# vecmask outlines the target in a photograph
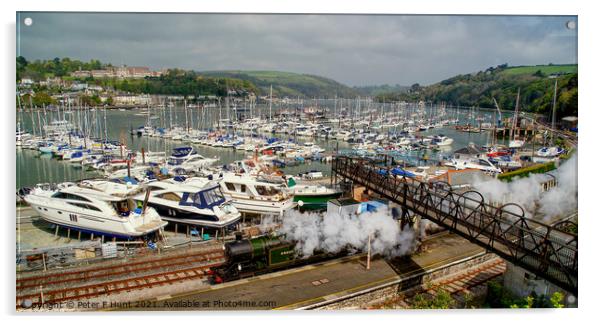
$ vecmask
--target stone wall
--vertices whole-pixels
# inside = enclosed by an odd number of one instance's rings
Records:
[[[312,309],[324,309],[328,310],[339,309],[354,309],[365,308],[383,302],[387,299],[397,296],[402,293],[406,294],[426,287],[428,283],[487,263],[499,260],[497,255],[490,253],[485,253],[479,255],[433,269],[405,278],[400,281],[382,286],[373,288],[354,294],[352,294],[347,297],[337,299],[310,307]]]

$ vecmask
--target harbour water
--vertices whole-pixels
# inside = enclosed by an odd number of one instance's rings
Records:
[[[155,109],[151,108],[149,113],[146,109],[121,110],[115,109],[97,109],[94,118],[98,125],[95,136],[99,138],[106,138],[126,143],[128,148],[138,150],[143,148],[148,151],[160,151],[169,152],[175,147],[191,144],[185,142],[161,139],[157,137],[140,137],[131,135],[130,130],[146,124],[150,116],[156,116],[151,119],[153,124],[159,126],[169,127],[170,123],[184,126],[186,117],[184,107],[177,106],[172,109]],[[52,183],[77,180],[101,175],[97,171],[84,170],[76,164],[58,160],[33,150],[16,149],[16,165],[17,171],[16,188],[34,185],[38,183]],[[411,152],[415,156],[421,156],[427,155],[432,160],[451,154],[455,150],[466,146],[470,143],[483,146],[489,140],[490,132],[474,133],[458,131],[452,127],[444,127],[426,130],[415,135],[424,136],[442,134],[454,139],[454,143],[438,152]],[[251,155],[252,153],[228,148],[221,148],[192,144],[199,154],[208,157],[219,157],[219,164],[228,164]],[[275,137],[300,143],[311,141],[325,149],[327,153],[331,153],[338,149],[342,151],[351,148],[351,144],[333,139],[299,137],[283,134],[259,134],[266,137]],[[295,174],[312,170],[317,170],[329,175],[330,169],[330,164],[313,161],[298,165],[286,167],[285,172],[289,174]],[[199,112],[191,112],[189,108],[189,126],[207,129],[219,118],[214,108],[213,115],[203,115]],[[32,119],[37,123],[37,116],[26,109],[18,115],[23,129],[31,130]],[[488,110],[482,110],[477,113],[487,121],[493,120],[495,112]],[[464,111],[458,115],[461,124],[467,124],[469,115]],[[46,112],[46,120],[60,119],[64,115],[54,116],[55,112]],[[66,114],[65,119],[78,120],[77,111],[73,111],[70,116]],[[268,115],[267,105],[257,109],[258,114]],[[318,103],[327,107],[328,101]],[[394,107],[388,107],[387,111],[393,111]]]

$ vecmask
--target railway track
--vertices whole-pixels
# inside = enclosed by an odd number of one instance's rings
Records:
[[[372,309],[376,309],[383,308],[387,306],[404,304],[411,306],[413,298],[420,293],[426,293],[432,296],[436,295],[438,290],[443,289],[453,296],[460,296],[461,294],[469,292],[473,288],[482,285],[504,273],[506,269],[505,262],[501,259],[497,259],[496,261],[490,262],[464,272],[462,274],[454,275],[444,279],[435,281],[427,287],[415,290],[410,293],[401,295],[370,307]]]
[[[97,279],[114,276],[124,275],[133,272],[139,272],[148,271],[162,267],[172,266],[176,266],[205,261],[217,255],[223,255],[222,250],[217,250],[204,251],[191,254],[179,255],[152,260],[145,260],[115,265],[101,267],[97,267],[48,275],[48,274],[36,276],[18,278],[16,281],[16,287],[17,291],[23,290],[27,288],[38,287],[41,285],[45,287],[55,285],[73,282]]]
[[[430,286],[426,292],[435,296],[437,289],[444,289],[452,295],[469,292],[470,289],[481,285],[503,274],[506,269],[505,262],[500,259],[495,261],[475,268],[464,273],[436,283],[435,285]]]
[[[181,255],[176,255],[158,259],[137,261],[125,264],[106,266],[53,274],[27,277],[17,279],[17,288],[16,305],[17,309],[22,308],[26,300],[28,304],[37,305],[48,303],[58,303],[66,301],[87,299],[109,294],[146,288],[206,277],[209,268],[221,265],[223,261],[223,250],[219,249]],[[70,284],[74,287],[64,287],[65,284]],[[39,288],[38,292],[34,292],[35,288]],[[182,268],[174,270],[174,267]]]

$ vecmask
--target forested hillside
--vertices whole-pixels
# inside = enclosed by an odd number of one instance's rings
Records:
[[[520,102],[521,110],[546,114],[551,111],[555,80],[558,80],[557,105],[559,116],[577,115],[578,87],[577,65],[557,65],[518,67],[509,67],[505,64],[495,67],[491,67],[483,71],[471,74],[458,75],[429,86],[412,85],[409,90],[390,93],[378,96],[379,101],[392,101],[396,100],[445,102],[452,105],[487,107],[494,107],[493,97],[495,98],[502,109],[514,109],[517,92],[519,88],[521,93]]]
[[[321,98],[327,97],[331,98],[335,96],[351,98],[357,96],[358,92],[347,86],[331,79],[314,75],[275,71],[207,71],[201,73],[201,75],[213,77],[227,77],[249,81],[259,87],[263,95],[269,94],[270,86],[272,86],[273,95],[281,97],[288,96],[288,97]]]

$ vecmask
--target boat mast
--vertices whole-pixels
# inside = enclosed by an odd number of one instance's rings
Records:
[[[107,128],[106,111],[106,105],[105,105],[103,110],[104,128],[105,142],[105,146],[107,145],[108,137]]]
[[[170,132],[171,132],[173,128],[172,115],[172,109],[173,103],[171,99],[170,98],[169,107],[169,126]]]
[[[186,132],[189,133],[189,124],[187,108],[187,101],[188,100],[184,99],[184,110],[185,116],[186,128]]]
[[[36,127],[34,115],[33,111],[32,98],[31,93],[29,96],[30,109],[32,124],[32,129],[33,135],[35,138],[36,131]]]
[[[272,85],[270,85],[270,93],[269,110],[269,121],[272,122],[272,92],[273,88],[272,90]]]
[[[520,88],[518,88],[516,103],[515,107],[515,111],[513,119],[511,132],[510,135],[510,139],[513,140],[515,139],[515,133],[516,125],[518,121],[519,104],[520,96]]]
[[[556,106],[557,86],[557,78],[555,81],[554,94],[553,99],[552,118],[552,125],[551,123],[552,129],[552,147],[555,143],[555,133],[556,127],[555,129],[556,119]]]

